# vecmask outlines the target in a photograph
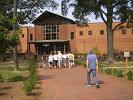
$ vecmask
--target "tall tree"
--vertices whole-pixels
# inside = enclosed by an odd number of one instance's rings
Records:
[[[17,19],[17,23],[16,20],[13,26],[13,30],[15,34],[16,30],[16,28],[18,24],[23,24],[28,23],[32,21],[33,21],[33,18],[34,20],[36,16],[35,16],[36,14],[41,12],[43,11],[45,7],[49,7],[53,9],[55,9],[56,8],[58,4],[53,0],[6,0],[6,3],[5,0],[0,0],[0,14],[2,14],[4,16],[8,16],[8,18],[12,18]],[[19,69],[17,55],[17,45],[14,45],[13,54],[15,65],[15,69],[17,70]],[[15,39],[15,38],[16,37],[12,38]],[[6,29],[6,26],[5,27]],[[5,44],[4,45],[5,47]]]
[[[68,10],[66,9],[65,8],[66,4],[70,3],[70,6],[74,7],[74,11],[73,13],[74,17],[82,23],[86,22],[87,20],[85,19],[89,16],[88,15],[94,14],[96,19],[100,17],[106,25],[107,35],[107,46],[108,60],[112,62],[114,57],[113,45],[113,41],[114,29],[115,31],[118,27],[126,22],[127,22],[127,21],[129,17],[129,15],[128,11],[131,11],[132,7],[133,0],[63,0],[62,5],[63,11]],[[116,21],[114,20],[120,21],[120,23],[114,27],[113,26],[113,21]]]
[[[0,59],[2,62],[5,55],[9,49],[10,47],[14,47],[16,44],[17,46],[17,44],[19,40],[19,35],[21,31],[17,28],[16,31],[12,31],[12,25],[14,24],[15,20],[13,19],[11,19],[7,17],[0,15]]]
[[[58,5],[57,1],[56,3],[55,0],[17,0],[17,14],[18,22],[19,24],[23,24],[28,23],[34,20],[37,14],[40,13],[44,12],[44,9],[47,7],[54,9],[56,9]],[[10,16],[11,19],[13,16],[12,17],[13,13],[13,6],[14,0],[6,0],[6,3],[5,0],[0,0],[0,13],[6,16]]]

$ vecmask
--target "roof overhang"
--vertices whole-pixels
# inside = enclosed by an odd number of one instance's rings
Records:
[[[35,41],[30,41],[28,42],[32,44],[43,43],[58,43],[65,42],[69,42],[69,40],[37,40]]]

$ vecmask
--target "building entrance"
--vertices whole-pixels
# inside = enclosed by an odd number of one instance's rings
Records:
[[[36,53],[39,54],[44,54],[42,53],[50,54],[52,52],[57,51],[61,51],[63,53],[64,52],[68,52],[70,50],[70,46],[69,42],[51,42],[47,43],[46,42],[42,43],[36,43]]]

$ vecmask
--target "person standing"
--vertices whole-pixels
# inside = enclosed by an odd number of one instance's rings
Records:
[[[67,67],[67,62],[68,58],[66,53],[64,52],[63,56],[62,54],[62,60],[64,68],[65,67]]]
[[[48,61],[50,69],[53,67],[53,54],[51,52],[50,55],[48,57]]]
[[[91,86],[92,84],[91,85],[91,80],[90,75],[92,74],[95,84],[97,88],[100,88],[98,81],[97,82],[96,70],[98,67],[98,62],[96,54],[94,54],[92,50],[90,50],[87,56],[87,82],[86,86]]]
[[[58,57],[56,50],[55,52],[54,50],[53,60],[55,69],[56,67],[57,69]]]
[[[68,62],[69,68],[72,68],[73,64],[73,55],[69,52],[67,56],[68,56]]]
[[[41,67],[45,68],[46,67],[46,63],[47,57],[45,53],[43,53],[41,60],[42,60],[42,64]]]
[[[62,62],[62,55],[61,51],[58,51],[58,64],[59,68],[61,68]]]

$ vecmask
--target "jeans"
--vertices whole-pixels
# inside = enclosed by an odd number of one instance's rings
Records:
[[[91,84],[91,76],[90,78],[91,72],[95,83],[95,84],[99,84],[98,83],[96,75],[96,69],[90,69],[90,71],[87,70],[87,84]]]

